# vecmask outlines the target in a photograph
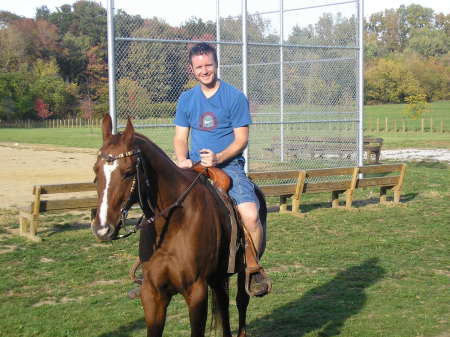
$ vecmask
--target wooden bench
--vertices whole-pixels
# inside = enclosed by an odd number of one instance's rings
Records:
[[[39,218],[41,214],[49,212],[56,212],[76,210],[91,209],[91,216],[96,209],[97,201],[97,197],[88,197],[84,196],[68,197],[52,200],[43,199],[42,196],[46,195],[61,194],[96,191],[96,185],[92,183],[70,183],[68,184],[40,185],[34,186],[32,192],[34,200],[32,201],[30,205],[20,211],[19,218],[19,234],[35,241],[40,241],[40,239],[37,235],[38,227],[40,222]]]
[[[325,156],[331,156],[350,159],[352,154],[356,153],[356,140],[353,138],[335,136],[333,137],[305,136],[289,136],[285,138],[284,149],[287,157],[300,158],[308,156],[312,159],[317,157],[322,158]],[[363,141],[363,150],[367,155],[368,163],[379,163],[383,138],[371,138],[365,137]],[[273,153],[278,153],[282,147],[279,141],[274,140],[270,146],[264,148],[264,150]]]
[[[383,138],[374,138],[364,137],[363,142],[363,149],[366,153],[367,155],[367,159],[369,163],[374,163],[378,164],[379,162],[381,152],[381,148],[383,143]]]
[[[327,169],[318,169],[294,171],[264,172],[253,172],[249,174],[250,178],[256,182],[261,181],[272,181],[272,184],[258,184],[261,189],[266,196],[275,196],[280,197],[280,213],[288,212],[287,198],[292,197],[292,214],[299,214],[302,195],[308,193],[331,192],[331,203],[332,207],[339,207],[339,194],[345,194],[345,208],[350,209],[352,205],[354,189],[376,186],[380,187],[380,203],[386,203],[386,194],[389,189],[393,190],[395,203],[400,202],[400,195],[406,168],[406,164],[391,164],[389,165],[373,165],[361,167],[354,167]],[[280,181],[292,180],[294,179],[296,183],[277,183]],[[372,176],[389,173],[398,173],[395,175],[381,176]],[[315,178],[320,181],[314,181]]]

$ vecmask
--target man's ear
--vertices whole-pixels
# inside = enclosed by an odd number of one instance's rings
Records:
[[[109,114],[107,114],[103,117],[102,124],[103,141],[105,144],[105,141],[109,139],[112,135],[112,122],[111,118]]]

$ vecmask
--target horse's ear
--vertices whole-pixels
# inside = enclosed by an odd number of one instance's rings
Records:
[[[103,117],[102,124],[103,142],[104,142],[112,136],[112,122],[111,118],[109,114],[107,114]]]
[[[132,145],[134,134],[134,128],[133,126],[130,118],[128,118],[127,124],[125,129],[123,132],[124,139],[126,143],[130,146]]]

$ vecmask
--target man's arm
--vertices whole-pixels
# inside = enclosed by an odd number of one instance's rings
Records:
[[[188,157],[188,149],[189,127],[176,126],[175,131],[175,135],[173,140],[173,144],[177,161],[177,165],[182,168],[188,168],[192,167],[192,161]]]
[[[233,129],[235,139],[229,146],[219,153],[215,153],[208,149],[204,149],[200,150],[200,154],[202,165],[208,167],[215,166],[228,160],[243,152],[248,143],[249,133],[249,127],[247,126],[237,128]]]

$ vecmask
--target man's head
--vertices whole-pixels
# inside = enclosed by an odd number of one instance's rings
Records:
[[[191,66],[192,64],[192,60],[194,56],[209,54],[211,54],[216,65],[217,67],[218,62],[216,49],[214,47],[207,43],[201,42],[203,43],[198,43],[193,46],[190,50],[189,55],[189,59]]]
[[[206,43],[198,43],[192,47],[189,53],[189,57],[190,65],[192,72],[195,78],[199,81],[201,85],[208,87],[212,87],[216,84],[217,76],[217,57],[216,50],[210,45]]]

